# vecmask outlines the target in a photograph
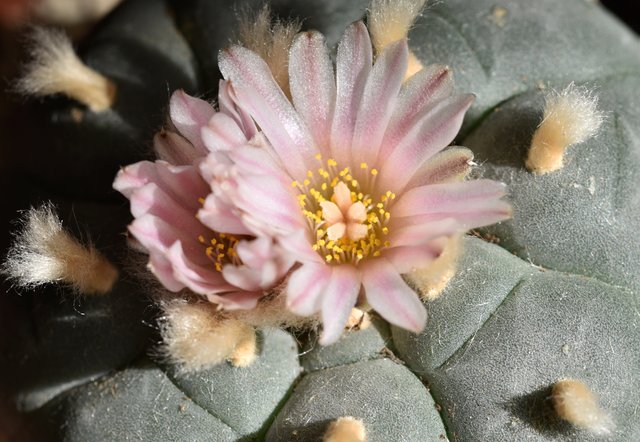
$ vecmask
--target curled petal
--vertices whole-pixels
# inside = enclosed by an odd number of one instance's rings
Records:
[[[180,133],[200,152],[204,154],[206,150],[201,138],[201,130],[213,115],[215,111],[209,103],[203,100],[188,95],[182,90],[178,90],[172,94],[170,101],[170,116],[171,120]]]
[[[472,164],[473,154],[469,149],[462,147],[451,147],[435,155],[426,161],[420,166],[407,186],[408,189],[425,185],[456,181],[461,181],[470,171]]]
[[[154,139],[154,151],[159,159],[175,165],[188,165],[193,164],[196,159],[200,157],[200,153],[195,149],[193,145],[180,135],[172,131],[164,130],[155,134]]]

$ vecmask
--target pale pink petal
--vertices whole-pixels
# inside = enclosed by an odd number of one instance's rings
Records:
[[[255,147],[251,145],[237,147],[227,155],[243,174],[267,175],[279,178],[282,183],[286,186],[291,185],[292,181],[284,172],[280,166],[268,152],[267,149]],[[259,135],[250,141],[259,143],[263,138]]]
[[[246,310],[255,308],[258,302],[261,297],[261,293],[253,292],[236,291],[234,292],[225,293],[222,295],[210,294],[206,295],[208,301],[220,305],[223,309],[231,311],[236,310]]]
[[[237,102],[237,98],[231,82],[224,80],[219,81],[218,101],[219,107],[221,112],[233,118],[237,125],[241,128],[247,139],[251,139],[258,131],[254,121],[248,113],[241,109]]]
[[[418,246],[422,245],[436,238],[448,236],[458,233],[464,230],[456,220],[451,218],[442,220],[427,222],[421,224],[411,225],[393,229],[389,237],[391,243],[391,247]]]
[[[452,147],[437,154],[427,160],[418,168],[410,182],[406,185],[408,189],[425,185],[456,181],[460,181],[468,172],[472,166],[473,153],[469,149],[462,147]]]
[[[206,226],[215,231],[227,233],[235,235],[248,235],[252,233],[241,221],[241,217],[234,208],[221,202],[217,196],[213,195],[209,195],[205,200],[203,207],[197,213],[197,219]]]
[[[268,229],[277,233],[287,233],[300,228],[305,222],[298,202],[291,192],[282,183],[277,177],[267,176],[242,176],[237,178],[238,190],[235,203],[243,212]]]
[[[210,191],[207,185],[198,172],[198,168],[193,166],[174,166],[157,160],[156,164],[157,180],[155,183],[168,195],[183,206],[195,212],[201,206],[199,198],[206,196]]]
[[[453,91],[453,80],[450,69],[445,66],[435,64],[427,66],[407,80],[401,90],[395,108],[384,137],[380,154],[380,160],[384,161],[402,138],[416,123],[420,117],[431,110],[437,103],[450,96]]]
[[[409,288],[392,264],[384,259],[378,259],[368,262],[363,270],[362,281],[365,291],[366,298],[370,306],[387,321],[402,328],[418,333],[423,330],[427,319],[426,309],[414,291]]]
[[[418,246],[395,247],[387,249],[383,252],[383,257],[389,261],[394,267],[398,273],[403,274],[419,269],[425,268],[432,262],[439,257],[442,252],[446,242],[437,239]]]
[[[201,130],[201,138],[207,150],[212,152],[222,150],[229,150],[241,145],[246,144],[248,140],[246,136],[233,118],[223,113],[216,113]]]
[[[464,182],[428,185],[414,188],[406,191],[393,206],[393,217],[403,217],[430,213],[466,211],[470,204],[479,203],[480,207],[492,200],[496,200],[505,195],[506,187],[504,183],[484,179]]]
[[[291,95],[295,107],[299,112],[310,131],[320,152],[327,155],[330,147],[330,135],[336,88],[332,62],[322,34],[314,31],[299,33],[294,42],[290,52],[289,72]]]
[[[341,336],[352,309],[355,306],[361,286],[360,273],[356,268],[346,264],[331,267],[331,275],[329,283],[321,295],[322,301],[321,300],[323,330],[319,340],[320,344],[324,346],[329,345],[337,341]]]
[[[233,290],[235,288],[224,280],[221,273],[216,270],[212,262],[210,266],[198,265],[191,261],[186,255],[180,242],[176,242],[167,250],[166,255],[173,266],[175,279],[181,282],[190,289],[195,292],[201,294],[205,294],[220,293]]]
[[[142,161],[121,168],[116,177],[113,184],[113,188],[124,195],[126,198],[130,198],[133,192],[150,182],[157,180],[156,168],[153,162],[147,161]]]
[[[174,276],[173,267],[169,260],[162,254],[152,254],[150,257],[147,267],[156,277],[165,288],[172,292],[177,292],[185,288],[185,285],[179,281]]]
[[[472,228],[481,227],[489,225],[511,218],[513,210],[510,204],[506,201],[495,199],[472,201],[465,206],[450,210],[434,208],[431,212],[398,218],[394,219],[394,228],[439,221],[447,219],[452,219],[456,221],[461,231],[465,231]]]
[[[273,240],[268,237],[260,237],[250,241],[244,240],[239,242],[235,248],[239,258],[246,265],[253,268],[259,268],[267,261],[274,259],[275,257]]]
[[[292,260],[302,263],[309,263],[324,264],[324,261],[317,252],[312,249],[309,230],[305,228],[301,228],[290,234],[279,236],[277,239],[280,246],[291,256]]]
[[[195,214],[173,199],[155,183],[148,183],[143,187],[135,191],[130,198],[131,204],[131,213],[137,218],[145,214],[150,214],[158,217],[162,219],[166,222],[181,230],[191,232],[196,236],[203,234],[207,230],[196,219]]]
[[[225,265],[223,268],[222,274],[225,280],[232,285],[243,290],[252,291],[258,291],[263,289],[262,282],[262,275],[261,270],[252,269],[246,266]],[[265,266],[273,267],[272,263],[266,262]]]
[[[154,135],[154,151],[159,159],[175,165],[189,165],[195,163],[193,162],[203,154],[195,149],[193,145],[180,135],[174,132],[166,130],[162,130]]]
[[[313,314],[320,310],[322,300],[321,295],[329,283],[331,276],[331,268],[327,265],[323,263],[308,263],[303,265],[292,273],[288,280],[286,292],[287,296],[287,308],[294,313],[303,316],[308,316]]]
[[[182,90],[177,90],[172,95],[170,101],[170,116],[171,120],[180,133],[199,151],[203,153],[206,151],[201,139],[201,128],[206,125],[209,120],[213,115],[215,111],[209,103],[203,100],[188,95]]]
[[[346,226],[343,222],[339,222],[337,223],[332,225],[328,228],[327,229],[327,235],[329,239],[335,241],[343,237],[346,231]]]
[[[385,161],[378,178],[381,189],[390,189],[395,192],[399,192],[411,178],[422,163],[449,145],[457,134],[462,124],[465,113],[472,103],[475,97],[467,94],[454,96],[440,102],[418,122],[411,128]]]
[[[368,232],[367,226],[363,224],[350,223],[347,228],[347,234],[350,239],[354,241],[360,240],[366,236]]]
[[[397,100],[397,96],[405,76],[407,63],[408,53],[407,41],[403,39],[388,46],[378,57],[368,77],[358,111],[351,150],[352,162],[368,158],[374,161],[378,156],[379,149]]]
[[[348,27],[338,45],[336,67],[336,100],[331,131],[331,146],[333,157],[341,164],[349,164],[351,160],[350,154],[357,114],[366,81],[372,66],[372,47],[367,28],[362,22],[356,22]]]
[[[238,101],[242,106],[253,118],[267,137],[290,174],[294,177],[305,177],[308,167],[304,160],[308,159],[311,166],[313,158],[316,152],[312,138],[300,116],[295,110],[275,81],[266,63],[255,53],[245,48],[238,46],[232,46],[220,52],[219,57],[219,67],[225,78],[233,83],[234,90]]]
[[[329,201],[324,201],[320,203],[322,210],[322,215],[324,219],[327,223],[331,225],[337,223],[342,222],[344,219],[342,212],[338,206],[334,203]]]
[[[360,223],[367,219],[367,212],[366,208],[362,202],[359,201],[352,204],[349,208],[346,216],[347,220]]]
[[[129,227],[129,231],[150,254],[163,254],[177,241],[181,241],[184,252],[189,254],[194,262],[200,265],[208,265],[210,262],[205,253],[205,246],[198,241],[198,235],[188,231],[177,229],[159,218],[148,214],[137,218],[133,221]]]

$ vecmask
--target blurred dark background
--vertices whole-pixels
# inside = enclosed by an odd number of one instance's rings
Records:
[[[601,3],[631,27],[638,33],[640,30],[640,13],[638,13],[638,3],[630,0],[602,0]]]

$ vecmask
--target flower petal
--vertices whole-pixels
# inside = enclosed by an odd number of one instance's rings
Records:
[[[420,224],[410,225],[398,228],[394,228],[389,238],[392,247],[419,246],[423,245],[432,240],[437,238],[450,236],[456,233],[466,230],[459,222],[451,218],[441,220],[424,222]]]
[[[191,232],[181,230],[177,229],[161,219],[150,214],[146,214],[134,220],[129,227],[130,232],[151,255],[157,254],[162,255],[177,241],[181,242],[184,251],[190,255],[192,260],[197,264],[202,265],[206,265],[210,263],[204,252],[204,246],[198,242],[197,235],[191,236]]]
[[[305,161],[306,157],[312,160],[317,151],[314,146],[312,138],[300,116],[295,110],[275,81],[266,63],[255,53],[240,46],[232,46],[220,52],[219,59],[219,67],[225,78],[232,82],[238,101],[242,106],[253,118],[267,137],[290,174],[294,177],[304,177],[308,168]]]
[[[291,94],[294,105],[309,129],[319,150],[325,155],[329,154],[331,125],[333,117],[336,87],[332,62],[323,35],[318,32],[312,31],[299,34],[294,41],[290,52],[289,71]]]
[[[336,67],[336,100],[331,131],[331,144],[332,154],[339,164],[349,164],[351,160],[350,152],[358,110],[364,89],[365,83],[372,66],[372,48],[368,30],[362,22],[356,22],[348,27],[338,45]]]
[[[218,92],[218,101],[220,112],[225,114],[233,118],[237,125],[237,126],[241,128],[247,139],[250,139],[256,135],[258,131],[256,126],[250,115],[240,108],[238,104],[236,95],[231,82],[224,80],[220,80]]]
[[[469,94],[452,96],[439,103],[408,131],[404,138],[397,144],[386,160],[383,168],[381,168],[378,182],[383,189],[391,189],[396,193],[402,190],[423,162],[448,146],[459,132],[465,113],[472,103],[475,97]]]
[[[352,144],[352,161],[363,158],[377,159],[382,140],[395,107],[396,100],[406,72],[408,53],[407,41],[404,39],[388,45],[378,57],[367,79],[361,102],[358,109]]]
[[[455,219],[461,231],[492,224],[510,218],[512,214],[512,209],[509,203],[499,199],[504,195],[506,187],[503,183],[487,180],[477,180],[454,183],[428,185],[415,188],[408,191],[404,194],[393,208],[394,217],[394,227],[408,226],[447,219]]]
[[[191,165],[202,154],[196,150],[193,145],[180,135],[174,132],[167,130],[163,130],[155,134],[154,139],[154,150],[158,158],[174,165]]]
[[[419,269],[425,268],[440,256],[447,242],[446,240],[437,239],[418,246],[393,247],[384,251],[383,257],[391,263],[399,274],[404,274]]]
[[[384,259],[377,259],[369,262],[363,270],[363,284],[367,301],[376,312],[389,322],[395,325],[417,333],[421,332],[426,324],[427,314],[424,306],[414,291],[409,288],[392,264]]]
[[[235,310],[247,310],[255,308],[258,302],[261,297],[261,293],[253,292],[237,291],[235,292],[225,293],[222,295],[210,294],[206,295],[207,299],[211,302],[219,305],[226,310],[232,311]]]
[[[319,341],[321,345],[325,346],[336,342],[342,334],[351,311],[357,300],[361,285],[360,274],[353,266],[343,264],[332,267],[330,280],[324,291],[321,295],[322,299],[322,315],[323,330]]]
[[[185,288],[185,285],[174,277],[173,267],[171,263],[164,255],[158,254],[152,254],[149,259],[148,268],[156,277],[165,288],[172,292],[177,292]]]
[[[206,266],[198,265],[191,261],[184,251],[181,243],[178,241],[167,250],[166,255],[173,267],[175,279],[179,281],[196,293],[203,294],[210,294],[226,292],[235,289],[225,280],[220,272],[216,271],[214,265]]]
[[[321,295],[329,283],[331,275],[331,268],[327,265],[323,263],[308,263],[303,265],[292,273],[289,278],[286,291],[287,295],[287,308],[294,313],[303,316],[308,316],[317,312],[321,307]]]
[[[133,192],[150,182],[157,180],[156,168],[153,162],[147,161],[143,161],[121,168],[117,174],[113,184],[113,188],[122,194],[127,198],[130,199]]]
[[[210,118],[214,115],[215,111],[211,105],[207,102],[198,98],[190,96],[182,90],[177,90],[172,95],[170,101],[170,116],[171,120],[180,133],[200,152],[205,153],[206,151],[203,143],[201,139],[201,128],[206,125]]]
[[[453,147],[440,152],[427,160],[420,166],[409,183],[407,184],[407,188],[412,188],[430,184],[442,183],[456,181],[460,181],[467,175],[471,168],[473,158],[473,154],[469,149],[462,147]]]
[[[222,150],[229,150],[241,145],[246,144],[248,140],[246,136],[233,118],[220,112],[215,114],[201,130],[201,136],[203,143],[207,150],[212,152]]]
[[[405,82],[401,90],[383,141],[380,156],[380,161],[384,161],[392,150],[404,136],[417,122],[420,117],[431,110],[437,103],[450,96],[453,91],[453,80],[450,69],[445,66],[434,64],[424,68]]]

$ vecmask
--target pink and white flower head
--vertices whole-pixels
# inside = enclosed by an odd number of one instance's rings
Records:
[[[132,213],[135,219],[129,227],[130,234],[149,252],[149,268],[166,288],[175,292],[187,288],[193,292],[204,295],[211,301],[226,309],[246,309],[255,307],[263,293],[280,282],[294,262],[268,237],[255,238],[243,225],[238,211],[218,200],[216,204],[218,223],[213,227],[208,221],[213,211],[206,210],[211,189],[199,173],[200,165],[213,149],[225,150],[248,144],[258,132],[252,120],[235,106],[228,83],[223,81],[220,85],[219,101],[220,111],[216,112],[210,104],[179,91],[173,93],[170,104],[170,118],[177,132],[167,131],[157,135],[154,141],[155,151],[161,159],[154,162],[144,161],[123,168],[116,177],[114,187],[130,200]],[[217,228],[224,221],[234,229]]]
[[[229,81],[238,107],[254,120],[262,134],[253,137],[253,142],[230,150],[218,149],[199,164],[201,174],[213,189],[200,217],[213,230],[276,239],[289,258],[298,263],[289,276],[286,293],[288,309],[299,315],[321,314],[323,329],[321,344],[330,344],[338,339],[354,305],[369,305],[385,319],[398,326],[417,332],[425,326],[426,310],[416,294],[400,276],[414,269],[424,268],[441,253],[449,237],[469,229],[497,222],[510,217],[511,207],[500,199],[505,193],[504,184],[488,180],[459,181],[469,167],[470,153],[466,148],[445,148],[454,140],[474,96],[453,94],[451,75],[447,67],[429,66],[406,81],[408,50],[406,38],[390,45],[373,61],[371,42],[366,26],[359,21],[348,28],[338,46],[335,69],[322,35],[316,32],[300,33],[289,52],[290,100],[274,80],[265,61],[245,47],[233,46],[220,53],[219,65],[225,79]],[[232,138],[234,123],[218,128]],[[240,218],[242,226],[230,226]]]

